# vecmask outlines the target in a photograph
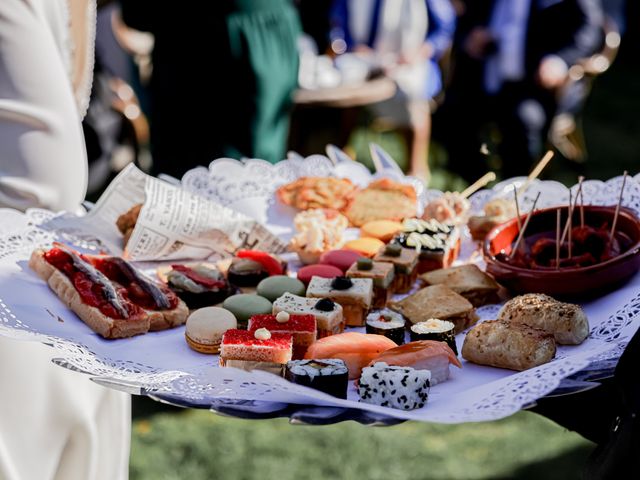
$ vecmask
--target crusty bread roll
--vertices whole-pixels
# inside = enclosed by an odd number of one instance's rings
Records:
[[[558,344],[575,345],[582,343],[589,336],[589,322],[583,310],[578,305],[560,302],[544,294],[526,294],[514,298],[506,303],[500,311],[497,318],[503,321],[514,324],[526,324],[532,327],[541,329],[553,335]]]
[[[484,322],[477,325],[469,331],[465,338],[461,353],[464,359],[479,364],[521,371],[541,365],[548,362],[554,358],[556,350],[556,346],[553,336],[541,330],[533,328],[523,324],[511,324],[500,321],[494,320]]]
[[[67,277],[45,260],[43,250],[35,250],[30,257],[29,266],[42,278],[47,282],[52,291],[86,324],[94,331],[105,338],[109,339],[130,337],[139,334],[146,333],[150,327],[149,315],[145,314],[125,319],[114,319],[105,315],[97,308],[84,303],[76,289]]]

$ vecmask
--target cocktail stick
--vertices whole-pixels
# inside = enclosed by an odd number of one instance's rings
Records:
[[[609,237],[609,241],[612,241],[615,231],[619,214],[620,207],[622,202],[623,194],[626,182],[626,177],[627,179],[628,172],[625,170],[623,174],[623,180],[622,185],[620,191],[619,197],[615,212],[613,221],[612,226]]]
[[[509,260],[518,249],[521,242],[530,220],[535,210],[538,200],[540,196],[540,192],[538,192],[531,209],[526,218],[522,229],[520,231],[515,244],[508,258]]]

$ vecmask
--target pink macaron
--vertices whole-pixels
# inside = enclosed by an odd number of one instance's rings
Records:
[[[334,266],[341,270],[343,273],[347,271],[352,264],[362,257],[361,253],[351,250],[334,250],[323,253],[320,259],[320,263]]]
[[[297,275],[298,279],[306,285],[310,282],[312,277],[315,276],[326,278],[332,278],[343,275],[343,271],[336,267],[331,265],[325,264],[315,264],[311,265],[305,266],[298,270]]]

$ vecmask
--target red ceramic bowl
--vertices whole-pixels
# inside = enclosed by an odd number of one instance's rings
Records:
[[[602,294],[612,290],[635,274],[640,268],[640,221],[633,211],[621,207],[616,227],[617,237],[622,243],[622,253],[612,259],[586,267],[565,267],[558,269],[532,269],[511,265],[500,258],[499,253],[509,254],[518,234],[517,222],[515,218],[492,229],[488,234],[483,245],[483,253],[487,266],[487,271],[500,283],[515,293],[542,293],[559,297],[580,297]],[[530,239],[543,232],[556,232],[556,207],[535,212],[532,216],[525,235],[525,239]],[[616,207],[584,206],[585,225],[597,227],[606,223],[611,226]],[[562,211],[562,226],[567,219],[567,206]],[[574,213],[574,227],[580,220],[578,209]]]

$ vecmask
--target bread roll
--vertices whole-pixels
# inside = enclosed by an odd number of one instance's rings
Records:
[[[556,348],[553,336],[541,330],[533,328],[523,324],[510,324],[502,321],[492,320],[479,324],[469,331],[465,338],[462,350],[463,359],[479,364],[521,371],[541,365],[550,361],[555,356]]]
[[[497,318],[503,321],[514,324],[524,324],[541,329],[553,335],[558,344],[575,345],[582,343],[589,336],[589,324],[586,315],[578,305],[560,302],[544,294],[527,294],[515,298],[506,303],[500,311]]]

